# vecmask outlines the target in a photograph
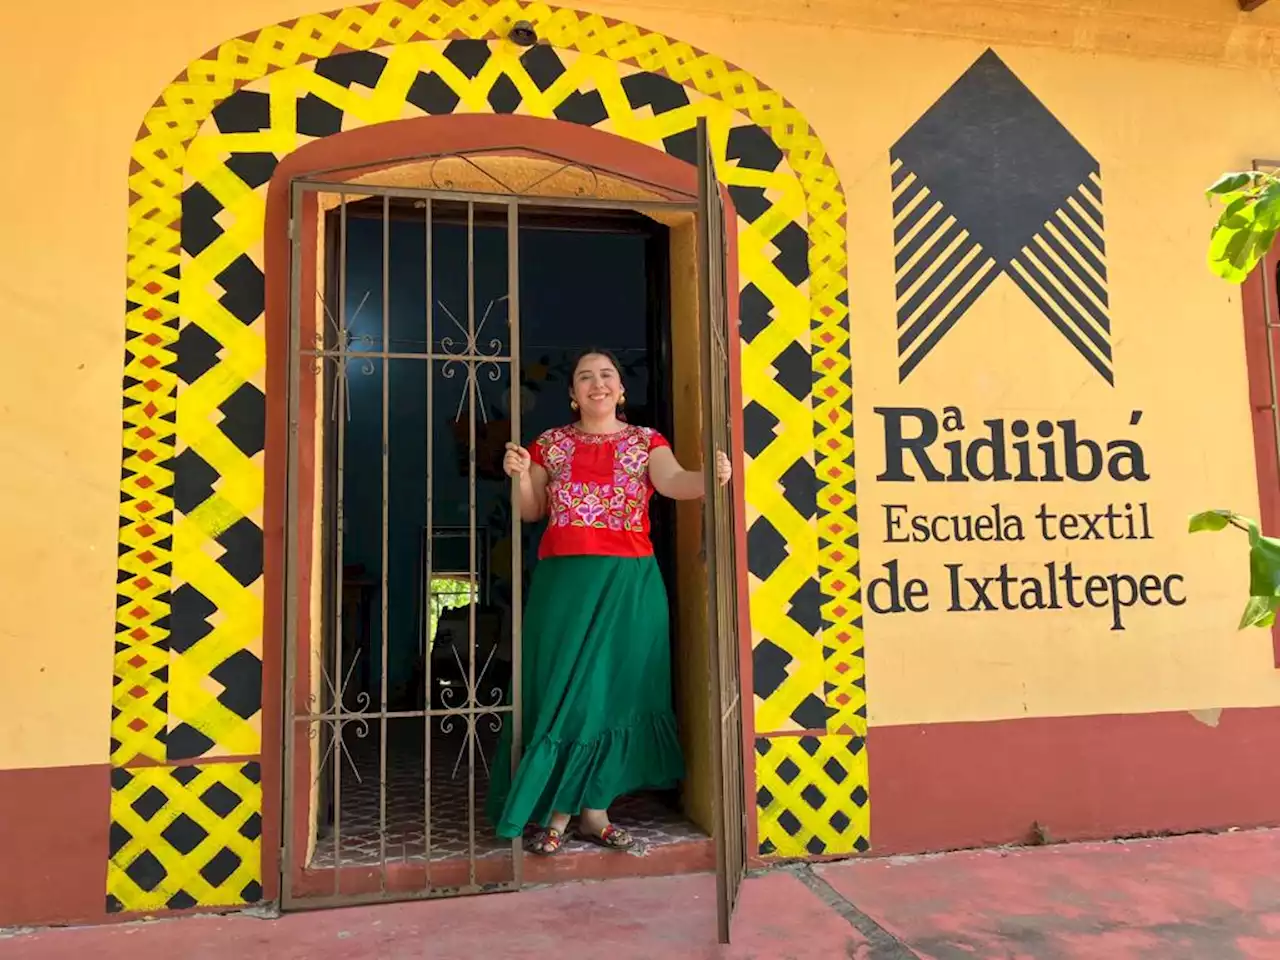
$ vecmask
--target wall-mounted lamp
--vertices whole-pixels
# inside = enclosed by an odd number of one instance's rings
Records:
[[[523,20],[513,24],[508,36],[511,41],[519,46],[528,47],[535,45],[538,41],[536,30],[531,22]]]

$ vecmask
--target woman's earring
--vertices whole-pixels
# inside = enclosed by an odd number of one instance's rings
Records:
[[[571,399],[570,406],[573,411],[578,411],[579,407],[578,403],[574,400]]]
[[[617,406],[620,408],[625,406],[625,393],[620,394]]]

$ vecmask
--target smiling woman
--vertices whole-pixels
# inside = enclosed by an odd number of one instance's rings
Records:
[[[513,734],[504,726],[489,797],[489,815],[501,837],[518,837],[530,823],[540,827],[527,846],[532,853],[550,856],[561,851],[572,814],[578,813],[578,835],[608,849],[626,850],[635,845],[631,834],[610,822],[608,808],[620,795],[638,788],[671,788],[684,774],[673,709],[668,598],[650,538],[649,499],[655,491],[672,499],[694,500],[706,493],[705,475],[679,466],[666,439],[653,428],[629,425],[619,417],[626,395],[619,364],[611,353],[593,348],[581,354],[571,368],[569,406],[580,415],[576,423],[544,432],[530,450],[509,443],[503,467],[516,481],[517,507],[526,522],[548,520],[525,612],[521,764],[508,781]],[[723,484],[731,478],[728,462],[721,453],[716,478]]]

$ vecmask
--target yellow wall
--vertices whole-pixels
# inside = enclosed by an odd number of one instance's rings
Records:
[[[1099,615],[939,614],[867,618],[871,723],[1280,703],[1267,635],[1234,633],[1244,585],[1240,544],[1224,536],[1193,543],[1180,534],[1188,511],[1223,504],[1256,509],[1237,291],[1211,278],[1202,263],[1210,212],[1198,191],[1219,172],[1280,151],[1280,103],[1269,68],[1280,34],[1280,8],[1239,16],[1232,0],[1121,0],[1081,13],[1045,2],[881,2],[838,0],[797,5],[755,0],[652,0],[646,3],[583,3],[688,41],[749,69],[791,99],[821,134],[847,190],[864,574],[896,556],[914,571],[936,567],[950,552],[884,545],[878,503],[898,498],[926,510],[993,503],[995,485],[901,493],[873,480],[883,461],[873,404],[961,405],[968,417],[1071,412],[1097,437],[1119,427],[1133,407],[1147,411],[1140,432],[1153,477],[1144,490],[1156,527],[1152,544],[1079,551],[1079,562],[1183,572],[1191,602],[1179,611],[1134,612],[1129,630],[1111,633]],[[0,676],[0,768],[105,762],[107,758],[119,457],[126,178],[129,151],[141,118],[158,93],[188,61],[222,40],[316,8],[293,0],[234,0],[210,6],[135,0],[127,4],[30,5],[7,12],[0,44],[6,140],[0,175],[11,186],[0,228],[0,310],[14,336],[0,356],[0,453],[10,465],[0,484],[0,631],[6,661]],[[888,148],[901,133],[990,43],[1100,161],[1105,183],[1117,387],[1104,388],[1075,367],[1043,320],[1005,283],[993,289],[904,387],[895,382]],[[1101,483],[1056,493],[1055,503],[1085,509],[1122,493]],[[1012,562],[1056,559],[1051,551],[1031,543],[1007,553]],[[968,548],[966,562],[999,561],[1002,550]],[[1065,362],[1047,370],[1027,362],[1041,351]],[[965,365],[991,342],[1003,343],[1002,354]],[[1024,507],[1031,500],[999,490],[999,500]]]
[[[1090,572],[1180,573],[1186,576],[1187,606],[1129,612],[1124,632],[1112,631],[1105,613],[929,613],[868,618],[869,720],[874,724],[1275,704],[1280,694],[1268,632],[1236,633],[1246,580],[1242,538],[1188,538],[1185,518],[1194,511],[1228,504],[1255,514],[1257,498],[1241,335],[1239,291],[1214,279],[1204,267],[1204,241],[1213,216],[1200,191],[1221,170],[1241,167],[1280,148],[1280,104],[1243,101],[1231,92],[1255,83],[1240,72],[1174,63],[1001,48],[1005,60],[1099,160],[1103,173],[1116,385],[1110,388],[1084,364],[1009,280],[998,281],[903,387],[896,384],[891,253],[891,211],[885,199],[886,159],[883,147],[982,51],[976,43],[935,43],[928,57],[919,56],[920,40],[879,38],[878,55],[891,63],[911,58],[913,69],[897,78],[894,109],[857,119],[832,147],[849,157],[836,160],[863,228],[851,230],[855,373],[864,584],[890,559],[900,558],[904,574],[926,577],[936,590],[945,584],[941,563],[958,561],[993,568],[1006,560],[1024,569],[1050,560],[1071,561]],[[1147,483],[1031,484],[888,484],[874,479],[884,464],[883,430],[873,405],[938,408],[958,404],[975,430],[986,417],[1075,418],[1085,436],[1141,440],[1151,478]],[[887,545],[883,503],[906,503],[919,512],[972,513],[998,501],[1027,515],[1042,501],[1062,510],[1102,510],[1108,502],[1149,502],[1154,539],[1144,543],[1048,544],[1036,537],[1019,544]],[[1139,427],[1126,426],[1134,409],[1145,411]]]

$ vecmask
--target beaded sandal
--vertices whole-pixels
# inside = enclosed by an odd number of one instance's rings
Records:
[[[580,838],[596,845],[614,850],[624,851],[633,847],[636,842],[633,836],[627,831],[612,824],[608,824],[598,833],[585,830],[580,826],[577,832]]]
[[[531,853],[541,856],[553,856],[562,850],[565,839],[565,831],[550,827],[534,834],[526,844],[526,849]]]

